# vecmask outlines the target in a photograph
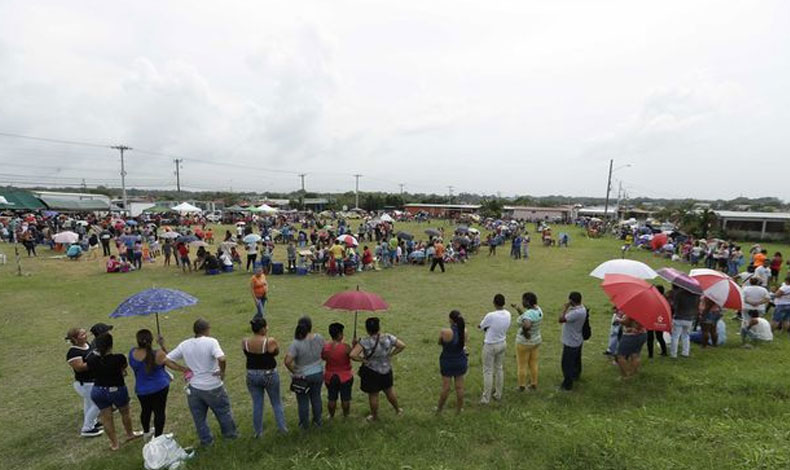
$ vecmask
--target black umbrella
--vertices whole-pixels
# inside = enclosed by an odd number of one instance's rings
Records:
[[[466,238],[464,237],[458,236],[453,238],[453,242],[461,245],[465,247],[469,246],[470,241]]]
[[[456,233],[466,233],[470,230],[469,229],[467,226],[463,225],[456,227]]]
[[[197,237],[193,235],[183,235],[179,237],[176,240],[177,243],[190,243],[198,240],[198,237]]]
[[[430,236],[439,236],[440,234],[440,232],[438,230],[434,229],[427,229],[423,232],[426,234]]]
[[[413,239],[413,235],[409,233],[401,231],[397,233],[397,237],[404,240],[411,240]]]

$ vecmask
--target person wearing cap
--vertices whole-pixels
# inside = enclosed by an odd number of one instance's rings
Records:
[[[114,326],[100,322],[93,325],[89,330],[94,337],[90,344],[92,351],[96,349],[96,339],[103,334],[110,332]]]
[[[174,349],[167,354],[166,358],[172,362],[183,360],[192,372],[192,376],[187,387],[187,402],[199,437],[202,445],[209,445],[213,443],[214,439],[207,422],[207,413],[210,408],[219,422],[223,437],[227,439],[233,439],[237,437],[237,429],[232,413],[230,401],[223,382],[225,375],[226,362],[225,355],[218,341],[210,335],[210,323],[203,319],[197,319],[193,325],[194,337],[184,340]]]
[[[103,434],[102,426],[98,423],[99,409],[90,397],[94,384],[94,374],[87,368],[86,359],[94,350],[92,346],[88,344],[86,329],[75,327],[68,330],[65,338],[71,345],[67,352],[66,357],[67,362],[74,372],[74,378],[73,387],[83,400],[83,421],[80,433],[82,437],[95,437]]]
[[[267,301],[268,291],[268,283],[263,272],[263,267],[256,264],[254,268],[254,274],[251,278],[250,283],[252,295],[256,308],[256,313],[252,320],[264,318],[265,305]]]

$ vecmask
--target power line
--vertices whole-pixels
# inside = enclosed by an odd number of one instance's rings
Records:
[[[93,143],[69,140],[49,138],[30,136],[19,134],[0,132],[0,136],[20,138],[24,139],[47,142],[54,143],[58,143],[72,145],[77,145],[101,148],[112,148],[112,146]]]

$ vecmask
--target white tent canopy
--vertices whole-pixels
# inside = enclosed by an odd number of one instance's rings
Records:
[[[184,202],[170,209],[174,211],[181,213],[199,213],[203,210],[199,208],[186,202]]]
[[[272,214],[278,212],[278,210],[264,203],[261,206],[257,207],[257,211],[262,212],[268,214]]]

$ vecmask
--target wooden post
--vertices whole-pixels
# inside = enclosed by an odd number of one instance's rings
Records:
[[[17,274],[18,276],[22,276],[22,271],[21,258],[18,247],[18,244],[15,240],[14,247],[15,254],[17,266]]]

